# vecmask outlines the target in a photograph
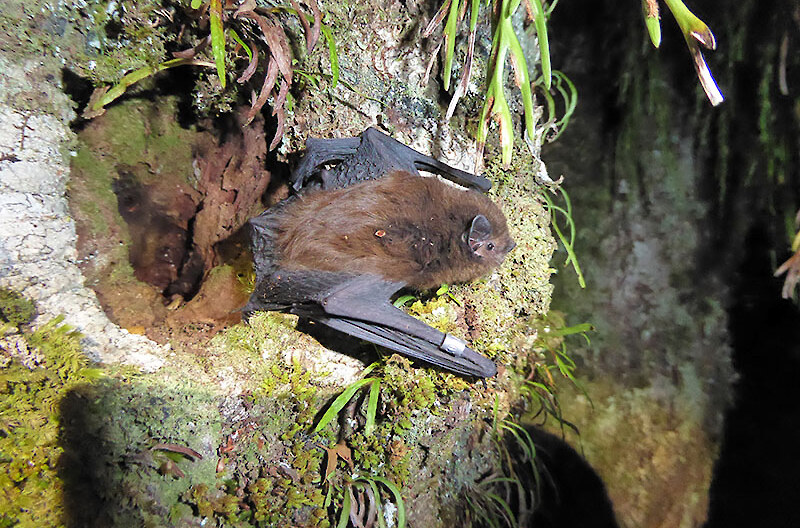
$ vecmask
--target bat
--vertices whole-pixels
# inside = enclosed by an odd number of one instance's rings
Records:
[[[371,127],[358,137],[339,139],[308,139],[305,152],[291,176],[291,186],[298,192],[250,221],[257,286],[243,312],[247,315],[257,310],[284,311],[305,317],[345,333],[464,376],[491,377],[497,373],[494,362],[469,348],[465,341],[439,331],[391,305],[392,296],[405,287],[421,291],[441,284],[474,280],[498,266],[515,244],[508,232],[505,216],[488,198],[476,190],[459,188],[434,177],[423,177],[418,170],[433,172],[464,186],[485,191],[491,187],[489,180],[449,166],[414,150]]]

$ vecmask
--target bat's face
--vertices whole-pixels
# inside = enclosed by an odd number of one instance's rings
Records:
[[[484,259],[496,266],[500,265],[508,253],[517,245],[507,232],[506,226],[494,227],[484,215],[480,214],[474,217],[468,229],[464,234],[464,238],[473,254],[480,259]]]

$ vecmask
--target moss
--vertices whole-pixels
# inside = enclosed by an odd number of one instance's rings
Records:
[[[71,55],[73,59],[72,68],[81,75],[96,82],[116,82],[127,72],[149,65],[154,65],[163,61],[166,54],[164,41],[173,39],[170,25],[165,23],[160,3],[123,1],[116,4],[117,8],[110,11],[106,2],[91,2],[79,11],[92,22],[84,26],[76,16],[74,29],[83,46],[75,46]],[[106,31],[96,30],[105,27]]]
[[[407,359],[393,354],[379,369],[380,391],[378,418],[374,431],[368,436],[359,426],[347,439],[356,473],[368,479],[372,476],[385,477],[415,496],[428,490],[417,489],[416,476],[434,468],[439,472],[448,466],[453,457],[464,458],[470,433],[481,427],[471,420],[452,422],[461,409],[470,408],[468,416],[479,417],[491,414],[495,396],[500,395],[500,416],[504,416],[519,393],[511,385],[520,381],[509,378],[485,393],[459,377],[429,369],[413,368]],[[293,516],[299,519],[318,506],[309,493],[318,489],[322,480],[322,452],[309,447],[305,439],[316,412],[320,412],[329,392],[319,390],[325,381],[323,373],[312,374],[296,362],[282,359],[281,351],[291,350],[303,336],[294,330],[296,317],[274,314],[255,314],[248,326],[236,326],[219,335],[215,341],[220,348],[228,350],[234,362],[250,362],[250,370],[264,373],[259,390],[254,393],[252,416],[267,445],[266,452],[284,453],[278,458],[291,466],[291,478],[266,474],[254,460],[257,454],[246,450],[230,461],[233,479],[248,467],[257,472],[260,484],[244,490],[247,500],[256,501],[264,519],[287,509],[290,503],[302,505]],[[459,321],[476,295],[468,285],[453,290],[467,307],[460,306],[448,296],[424,298],[409,307],[410,312],[442,330],[467,334]],[[537,353],[507,341],[522,332],[535,333],[536,327],[519,329],[520,323],[513,321],[504,334],[488,344],[490,351],[505,358],[520,350],[535,359]],[[329,478],[333,504],[340,500],[353,471],[340,464]],[[336,445],[335,427],[331,426],[322,433],[321,445]],[[508,302],[501,285],[494,310],[504,311]],[[355,422],[361,424],[365,421],[366,404],[362,399],[356,410]],[[459,482],[473,482],[479,477],[464,467]],[[457,506],[438,504],[433,507],[435,511],[453,511],[451,517],[457,518]],[[431,430],[439,430],[434,447],[420,449],[420,444],[430,442]],[[497,279],[491,279],[477,287],[497,291]],[[269,406],[269,416],[255,412],[263,406]],[[262,367],[252,361],[260,357]],[[460,483],[449,483],[458,490]],[[363,393],[355,398],[367,398]],[[524,280],[522,275],[513,280]]]
[[[36,312],[35,305],[21,294],[12,290],[5,288],[0,288],[0,321],[6,322],[16,326],[29,323],[34,317]]]
[[[232,364],[244,364],[242,374],[261,379],[241,401],[247,408],[247,423],[231,421],[223,431],[225,439],[221,444],[219,470],[214,481],[184,492],[181,500],[192,508],[192,513],[240,526],[270,526],[285,522],[295,526],[329,526],[320,484],[324,451],[308,440],[308,433],[324,397],[318,394],[324,377],[302,367],[297,360],[284,361],[281,355],[261,356],[266,351],[273,351],[272,346],[286,346],[293,338],[293,317],[277,314],[255,314],[249,326],[237,325],[214,338],[213,350],[225,350],[226,358]]]
[[[92,154],[90,149],[85,145],[81,145],[73,157],[71,166],[74,176],[69,185],[71,193],[71,206],[80,208],[84,217],[88,219],[92,235],[96,235],[106,232],[109,228],[109,216],[113,217],[112,221],[119,226],[123,221],[114,214],[116,202],[116,197],[113,193],[111,183],[114,172],[110,157],[99,157]],[[87,189],[85,198],[79,191],[83,185]]]
[[[174,506],[191,486],[201,484],[214,485],[216,477],[215,446],[220,443],[220,418],[213,395],[199,384],[186,381],[166,384],[152,377],[136,376],[130,378],[110,377],[95,385],[78,387],[61,406],[63,426],[62,441],[65,446],[62,474],[70,489],[66,500],[72,521],[76,524],[98,523],[113,526],[131,526],[156,522],[169,512],[175,513]],[[184,446],[197,450],[203,458],[180,457],[168,471],[164,464],[164,455],[153,447],[160,444]]]
[[[56,318],[34,332],[17,335],[16,354],[11,356],[5,346],[0,347],[0,469],[0,526],[61,526],[64,522],[63,498],[64,484],[58,473],[58,467],[64,450],[59,441],[58,409],[66,395],[76,386],[93,382],[98,372],[88,368],[88,362],[82,354],[79,334],[60,324],[60,319]]]
[[[583,453],[605,482],[613,483],[609,488],[616,510],[628,515],[631,523],[668,522],[683,517],[681,525],[691,526],[695,522],[702,522],[707,510],[707,488],[712,469],[709,461],[714,459],[716,448],[714,439],[696,425],[708,397],[700,392],[695,374],[683,372],[680,385],[671,394],[663,380],[651,388],[621,390],[615,379],[602,378],[584,382],[586,390],[592,395],[593,407],[586,398],[567,387],[563,392],[564,411],[581,431],[581,447]],[[683,504],[680,512],[673,511],[673,504]],[[652,496],[654,488],[659,490],[656,497]]]
[[[101,371],[91,368],[80,347],[81,335],[60,324],[58,317],[34,332],[5,336],[0,345],[0,526],[30,526],[95,525],[112,526],[161,526],[167,517],[176,526],[192,521],[193,509],[181,501],[192,487],[214,489],[217,483],[216,446],[221,445],[221,417],[218,409],[219,395],[209,391],[207,385],[184,372],[143,375],[124,368]],[[215,497],[213,505],[225,518],[232,518],[240,503],[234,494]],[[198,457],[181,454],[184,446],[199,452]]]
[[[196,138],[195,129],[182,127],[176,118],[178,102],[178,98],[174,96],[161,96],[155,104],[136,100],[124,101],[110,109],[81,136],[93,150],[96,156],[106,159],[111,159],[116,167],[134,167],[140,164],[146,165],[148,170],[143,173],[143,184],[154,183],[165,177],[186,183],[193,182],[193,158],[192,145]]]
[[[431,326],[445,333],[456,333],[457,325],[456,321],[457,317],[457,304],[451,299],[446,296],[439,296],[424,302],[420,300],[415,301],[408,309],[409,313],[419,318]]]
[[[104,203],[115,202],[115,197],[110,184],[122,170],[130,171],[141,165],[145,170],[137,170],[142,184],[155,184],[167,177],[170,181],[190,185],[194,184],[193,157],[193,145],[197,138],[197,132],[192,128],[184,128],[176,120],[178,100],[176,96],[161,96],[157,102],[145,102],[137,100],[128,100],[115,105],[99,118],[94,120],[79,133],[80,144],[72,163],[78,180],[82,181],[88,194]]]
[[[211,340],[212,348],[215,352],[233,358],[235,363],[242,362],[248,362],[252,363],[254,358],[259,358],[268,352],[276,355],[281,351],[288,349],[292,343],[296,342],[299,334],[295,329],[298,317],[291,315],[273,312],[257,312],[250,317],[247,324],[236,325],[221,332]],[[278,385],[289,383],[288,373],[284,372],[282,363],[274,362],[269,366],[265,361],[264,368],[270,367],[271,376],[259,371],[252,373],[259,378],[266,396],[270,396]]]
[[[508,220],[509,230],[518,245],[499,270],[505,303],[517,311],[524,309],[528,314],[546,314],[549,310],[549,301],[552,291],[550,277],[555,271],[549,264],[554,252],[557,248],[551,232],[550,216],[539,193],[549,192],[547,188],[535,183],[535,176],[540,170],[541,161],[518,152],[509,168],[503,170],[498,157],[492,160],[485,172],[497,184],[490,194],[501,206]],[[524,146],[518,143],[516,149],[521,150]]]
[[[445,467],[457,451],[464,449],[464,429],[470,429],[469,420],[452,430],[444,424],[451,420],[454,410],[448,402],[458,402],[457,409],[472,397],[476,412],[480,413],[487,402],[476,401],[475,393],[467,392],[467,387],[460,378],[438,372],[411,368],[408,360],[395,355],[379,368],[380,389],[379,410],[374,431],[368,434],[362,427],[344,436],[351,451],[353,467],[344,472],[336,470],[329,478],[334,489],[344,489],[351,484],[351,473],[365,480],[382,476],[403,489],[415,483],[413,475],[428,472],[430,467]],[[430,438],[431,429],[442,429],[444,437],[438,434],[435,446],[423,451],[418,447]],[[365,404],[359,403],[355,419],[360,424],[364,422]]]
[[[155,244],[156,234],[142,230],[140,226],[130,227],[122,217],[120,210],[130,211],[127,200],[132,200],[134,207],[140,207],[143,222],[162,211],[177,215],[175,210],[190,205],[195,183],[192,162],[193,143],[199,138],[194,130],[181,127],[176,121],[177,97],[161,97],[157,103],[128,100],[116,105],[99,118],[89,123],[79,132],[77,149],[71,160],[71,178],[68,184],[71,212],[75,220],[79,238],[78,246],[82,271],[114,322],[128,328],[148,327],[166,317],[166,311],[158,299],[160,292],[136,278],[131,261],[131,250],[139,260],[139,268],[148,274],[155,264],[149,260],[148,243]],[[131,185],[133,197],[122,192],[119,197],[114,190],[125,189]],[[168,202],[177,195],[179,204]]]

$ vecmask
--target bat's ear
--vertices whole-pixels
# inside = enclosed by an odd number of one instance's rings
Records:
[[[478,252],[486,241],[492,236],[492,228],[490,223],[484,215],[480,214],[473,218],[471,225],[467,233],[466,238],[470,248],[474,252]]]

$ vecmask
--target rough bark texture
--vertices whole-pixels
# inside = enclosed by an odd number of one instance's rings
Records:
[[[565,414],[578,425],[587,458],[604,477],[622,523],[627,526],[700,526],[708,509],[708,487],[721,433],[723,411],[729,400],[733,377],[723,304],[725,291],[718,272],[701,266],[703,230],[709,211],[695,191],[701,173],[684,134],[664,137],[658,132],[677,125],[670,120],[666,93],[654,97],[655,112],[645,121],[626,122],[617,146],[616,166],[596,147],[582,147],[563,170],[568,175],[579,228],[580,254],[586,267],[587,292],[580,291],[563,279],[559,307],[568,311],[572,322],[590,321],[598,328],[591,344],[575,351],[592,405],[581,395],[564,398]],[[584,106],[575,117],[575,127],[547,155],[562,158],[572,139],[585,132],[594,138],[599,124],[590,96],[583,97]],[[641,107],[632,111],[631,120],[644,111]],[[562,166],[553,162],[551,170]]]
[[[743,261],[761,260],[766,274],[770,257],[763,249],[771,242],[785,259],[785,220],[794,216],[798,202],[797,87],[781,95],[778,69],[797,79],[797,54],[791,52],[781,67],[780,40],[797,50],[796,2],[694,2],[688,4],[717,34],[718,51],[704,53],[727,101],[714,110],[700,90],[683,40],[667,13],[662,13],[663,44],[657,52],[649,44],[636,13],[623,13],[617,2],[575,2],[556,10],[552,23],[555,61],[575,80],[582,97],[570,128],[543,156],[553,174],[564,173],[576,212],[579,253],[587,267],[587,292],[581,292],[567,279],[557,278],[554,306],[567,311],[571,322],[592,321],[598,330],[590,345],[575,351],[593,407],[583,397],[565,398],[565,411],[579,427],[585,452],[607,483],[623,526],[701,526],[707,518],[710,480],[724,434],[740,434],[745,426],[725,431],[723,417],[729,404],[759,405],[732,398],[733,369],[731,342],[747,342],[748,350],[736,350],[740,368],[766,353],[737,335],[756,331],[742,328],[741,310],[763,305],[752,294],[750,270],[739,271]],[[740,490],[752,470],[769,475],[758,440],[723,463],[732,482],[719,487]],[[721,497],[711,520],[747,524],[738,516],[746,513],[751,522],[763,522],[757,502],[736,499],[752,491]],[[789,342],[782,347],[770,347],[768,354],[785,369],[796,369]],[[780,497],[785,494],[778,479],[759,479]],[[759,436],[772,445],[760,412]],[[763,288],[764,296],[777,295],[776,288]],[[778,313],[767,300],[763,313]],[[741,445],[743,440],[726,438],[728,444]],[[762,274],[759,284],[770,283],[770,277]],[[746,300],[733,296],[748,290]],[[567,43],[559,35],[575,36]],[[762,409],[772,408],[769,398]],[[755,245],[754,237],[766,237]],[[770,392],[773,382],[762,387]]]
[[[69,216],[65,194],[69,171],[66,147],[73,138],[66,121],[71,114],[69,101],[54,82],[57,70],[52,58],[44,64],[6,51],[0,58],[3,62],[2,77],[2,140],[0,148],[7,157],[2,163],[0,224],[2,228],[0,277],[4,286],[12,288],[37,301],[42,321],[64,314],[72,325],[84,331],[86,351],[95,358],[136,364],[148,370],[156,369],[163,364],[164,347],[139,336],[129,334],[109,321],[101,309],[94,293],[83,285],[84,280],[77,265],[75,224]],[[32,108],[42,96],[50,100],[46,112]]]

